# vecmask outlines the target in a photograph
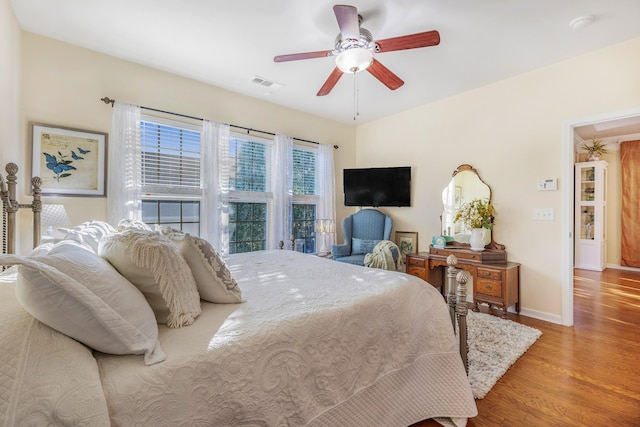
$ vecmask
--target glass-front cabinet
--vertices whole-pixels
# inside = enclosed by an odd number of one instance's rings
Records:
[[[606,228],[607,220],[606,192],[607,186],[607,161],[592,161],[575,164],[575,259],[574,266],[578,268],[601,271],[606,267],[607,232]]]

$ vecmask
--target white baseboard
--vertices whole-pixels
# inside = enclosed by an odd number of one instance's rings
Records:
[[[562,325],[562,319],[560,315],[529,309],[522,306],[520,310],[520,315],[534,318],[556,324]]]
[[[522,307],[520,307],[520,311],[519,315],[521,315],[556,324],[562,325],[561,316],[555,314],[534,310]],[[515,310],[515,304],[507,308],[507,313],[518,314]],[[468,298],[468,302],[472,303],[473,299]]]
[[[608,264],[607,263],[606,268],[611,268],[621,270],[637,272],[640,272],[640,268],[622,266],[618,264]]]

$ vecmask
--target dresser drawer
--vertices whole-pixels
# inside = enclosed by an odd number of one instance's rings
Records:
[[[477,276],[480,278],[484,278],[494,280],[501,280],[501,278],[502,274],[500,270],[488,269],[489,268],[478,267],[477,270]]]
[[[426,270],[427,269],[408,265],[406,270],[407,274],[415,276],[421,278],[421,279],[426,281]]]
[[[407,267],[416,266],[424,269],[426,265],[426,259],[422,258],[407,256],[406,261]]]
[[[488,280],[479,277],[476,286],[476,291],[477,293],[495,297],[500,298],[502,297],[502,284],[500,281]]]

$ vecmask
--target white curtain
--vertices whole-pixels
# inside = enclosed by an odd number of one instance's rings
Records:
[[[230,125],[207,120],[203,120],[201,144],[202,145],[201,170],[202,182],[204,193],[201,212],[201,236],[209,241],[219,251],[224,254],[228,253],[228,206],[227,197],[229,192],[228,181],[228,144],[230,132]]]
[[[116,101],[113,108],[111,136],[108,149],[108,178],[107,199],[108,221],[112,225],[116,226],[121,219],[128,219],[141,220],[141,170],[140,133],[139,129],[140,119],[140,107]]]
[[[269,233],[272,237],[270,240],[269,249],[277,249],[280,241],[283,241],[286,248],[290,243],[290,238],[292,233],[291,226],[291,207],[293,180],[293,138],[282,135],[275,135],[274,148],[272,154],[272,169],[271,173],[273,200],[273,220],[269,225]]]
[[[318,153],[318,164],[316,170],[316,178],[319,200],[316,209],[316,218],[321,219],[328,219],[333,220],[336,227],[339,225],[335,224],[336,218],[335,191],[334,151],[333,146],[320,143]],[[327,244],[329,248],[335,241],[335,233],[329,233],[327,236]]]

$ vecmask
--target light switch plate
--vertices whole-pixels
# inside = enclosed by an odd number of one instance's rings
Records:
[[[555,220],[554,219],[554,209],[552,208],[535,208],[533,218],[534,216],[534,220],[551,221]]]

